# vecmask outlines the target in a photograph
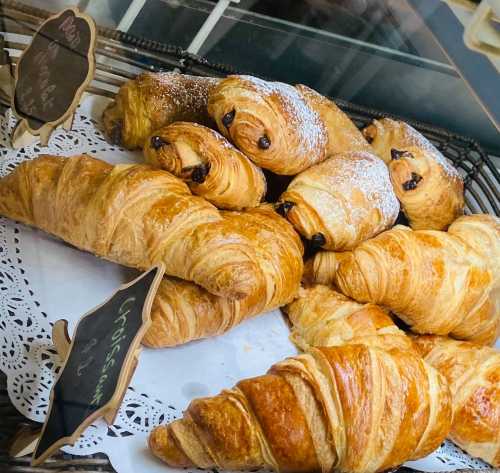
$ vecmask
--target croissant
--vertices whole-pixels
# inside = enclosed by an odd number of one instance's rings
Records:
[[[269,82],[250,76],[230,76],[220,82],[209,95],[208,112],[216,122],[220,132],[229,139],[246,155],[259,166],[279,174],[294,175],[326,158],[327,135],[326,130],[317,113],[310,108],[296,89],[289,85],[277,82]]]
[[[290,339],[304,352],[311,347],[319,347],[343,345],[347,343],[362,344],[368,344],[383,349],[390,349],[413,350],[412,340],[401,330],[394,323],[385,310],[375,304],[360,304],[326,286],[316,285],[306,288],[301,288],[297,298],[284,308],[292,326]]]
[[[394,224],[399,212],[399,204],[392,188],[386,166],[378,157],[365,152],[358,152],[337,155],[304,171],[293,179],[287,190],[280,198],[278,211],[287,217],[301,235],[310,240],[314,246],[334,250],[342,250],[351,249],[361,242],[387,229]]]
[[[336,264],[331,261],[335,254],[329,256],[330,261],[323,268],[336,268],[335,274],[321,276],[322,281],[331,278],[342,293],[360,302],[369,302],[385,306],[395,313],[416,332],[451,336],[486,344],[494,342],[498,336],[500,328],[500,313],[496,299],[494,275],[489,266],[490,262],[474,251],[472,247],[464,242],[470,240],[463,231],[460,238],[455,236],[451,227],[449,232],[425,230],[413,231],[407,227],[398,226],[360,244],[354,251],[341,253]]]
[[[145,165],[112,165],[86,155],[65,158],[45,155],[22,163],[10,174],[0,180],[0,214],[46,231],[81,249],[126,266],[145,269],[161,261],[165,263],[167,274],[196,282],[212,293],[237,299],[260,292],[260,286],[267,283],[256,260],[252,234],[247,236],[228,219],[224,219],[218,210],[204,199],[192,195],[185,183],[168,173]]]
[[[345,257],[349,257],[350,252],[319,251],[306,261],[304,265],[303,282],[308,285],[317,284],[329,286],[335,286],[335,277],[341,260]]]
[[[299,237],[288,222],[276,214],[270,205],[263,205],[245,212],[223,212],[223,216],[247,234],[251,234],[256,250],[256,260],[264,274],[266,284],[261,286],[260,292],[240,300],[235,300],[213,295],[195,284],[173,278],[165,278],[160,285],[153,302],[151,314],[152,324],[142,342],[149,347],[160,347],[175,346],[193,340],[221,334],[229,330],[246,318],[274,309],[290,302],[298,292],[303,266],[302,258],[303,248]]]
[[[256,206],[262,201],[266,191],[266,182],[263,172],[224,138],[214,131],[199,124],[184,122],[177,122],[173,124],[155,131],[146,141],[143,149],[145,158],[149,164],[166,170],[186,181],[194,194],[202,196],[219,208],[237,210]]]
[[[332,101],[310,88],[304,85],[296,85],[297,89],[312,110],[313,109],[319,115],[326,129],[328,138],[327,155],[329,157],[335,154],[359,151],[369,152],[373,153],[373,150],[361,132],[346,114]]]
[[[103,118],[105,132],[113,143],[121,145],[129,149],[141,148],[145,140],[153,131],[176,121],[193,121],[207,125],[213,124],[207,112],[208,93],[218,83],[219,79],[186,75],[173,72],[154,73],[146,72],[136,78],[125,83],[120,89],[115,98],[104,111]]]
[[[446,159],[427,139],[406,123],[386,118],[380,120],[376,120],[364,130],[365,135],[371,140],[371,145],[378,156],[388,163],[391,177],[395,192],[409,221],[410,225],[413,229],[425,229],[444,230],[459,216],[463,214],[464,208],[464,197],[463,182],[458,172]]]
[[[310,349],[308,353],[287,359],[274,365],[267,375],[241,381],[232,389],[223,391],[218,396],[193,400],[181,420],[154,429],[149,438],[149,446],[153,453],[172,467],[218,468],[232,470],[266,468],[287,472],[328,472],[333,471],[368,473],[385,470],[409,460],[423,457],[438,447],[449,431],[451,420],[450,394],[445,380],[418,356],[395,349],[390,352],[362,345]]]
[[[452,396],[452,403],[454,414],[450,437],[453,441],[471,455],[481,458],[495,467],[500,467],[500,352],[494,349],[465,342],[461,342],[442,337],[430,336],[415,337],[415,343],[425,360],[437,369],[448,381]]]

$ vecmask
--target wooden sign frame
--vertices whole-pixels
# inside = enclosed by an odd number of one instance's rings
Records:
[[[110,400],[80,423],[71,436],[63,437],[52,444],[35,459],[37,450],[47,426],[54,400],[54,389],[51,390],[47,417],[35,446],[32,458],[31,465],[36,466],[41,464],[58,449],[65,445],[73,445],[78,439],[83,431],[98,418],[102,417],[109,425],[113,423],[137,364],[138,356],[140,352],[142,339],[152,323],[150,315],[153,300],[164,274],[165,268],[164,264],[160,263],[130,282],[121,286],[106,301],[90,310],[80,318],[75,328],[74,334],[77,334],[80,323],[87,317],[109,302],[120,292],[135,284],[153,271],[158,271],[149,289],[142,310],[142,326],[137,332],[129,346],[125,359],[123,363],[113,395]],[[58,376],[54,382],[54,387],[63,374],[75,343],[76,335],[71,341],[67,332],[67,321],[58,321],[54,326],[53,332],[55,336],[54,340],[56,347],[61,349],[66,356]]]
[[[56,14],[49,17],[39,26],[33,37],[32,41],[22,53],[15,68],[14,81],[11,103],[11,107],[14,114],[19,120],[12,133],[12,144],[15,149],[31,143],[36,140],[36,137],[40,137],[40,141],[43,146],[47,146],[50,136],[56,127],[63,123],[65,129],[70,130],[72,125],[74,113],[81,99],[82,95],[94,77],[96,65],[95,60],[95,49],[97,34],[96,30],[96,25],[92,17],[79,11],[76,7],[69,7]],[[73,100],[64,113],[57,120],[46,122],[38,129],[32,129],[25,117],[22,116],[16,107],[16,93],[19,76],[19,70],[24,57],[26,56],[40,31],[50,22],[58,19],[70,10],[76,18],[83,19],[87,24],[90,30],[90,44],[87,54],[88,68],[87,75],[74,94]]]

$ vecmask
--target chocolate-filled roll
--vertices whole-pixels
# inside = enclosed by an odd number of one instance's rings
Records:
[[[156,73],[146,72],[129,81],[122,86],[116,96],[114,101],[108,105],[103,114],[104,128],[108,137],[113,143],[121,145],[129,149],[142,148],[145,140],[154,130],[177,121],[192,121],[207,125],[214,125],[207,112],[208,93],[218,83],[219,79],[186,75],[173,72]]]
[[[381,120],[376,120],[364,130],[364,134],[371,140],[371,144],[375,152],[388,164],[392,183],[397,196],[412,228],[417,229],[445,230],[456,218],[463,214],[464,206],[464,199],[463,182],[458,172],[446,159],[427,139],[406,123],[386,118]]]
[[[370,145],[361,132],[348,116],[331,100],[312,89],[304,85],[297,85],[296,88],[304,99],[312,109],[318,113],[326,129],[328,138],[327,155],[329,157],[335,154],[349,152],[360,151],[373,152]]]
[[[219,208],[223,209],[238,210],[257,206],[262,200],[266,191],[266,181],[261,170],[224,138],[215,131],[195,123],[177,122],[153,132],[146,141],[144,147],[144,156],[148,163],[166,170],[186,181],[193,193],[202,196]]]
[[[309,240],[318,248],[340,251],[351,249],[363,241],[391,227],[397,218],[399,211],[399,204],[392,188],[387,168],[383,162],[373,154],[362,152],[354,152],[335,155],[324,162],[310,168],[296,176],[281,197],[277,206],[277,211],[288,219],[300,234]]]
[[[234,75],[223,80],[210,92],[208,108],[209,114],[214,118],[220,131],[254,162],[261,167],[282,175],[294,175],[313,165],[326,159],[327,132],[318,114],[310,108],[299,92],[292,86],[277,82],[269,82],[250,76],[238,76]]]

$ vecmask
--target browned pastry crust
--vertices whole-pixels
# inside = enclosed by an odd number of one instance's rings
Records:
[[[250,76],[229,76],[218,84],[210,94],[208,106],[209,114],[214,118],[220,131],[229,139],[246,155],[259,166],[279,174],[294,175],[326,158],[327,135],[326,130],[317,113],[312,110],[293,86],[277,82],[269,82]]]
[[[290,339],[303,351],[313,347],[339,346],[347,343],[368,345],[388,350],[395,348],[403,350],[413,350],[412,340],[402,331],[398,328],[385,310],[375,304],[361,304],[354,301],[326,286],[320,284],[301,289],[297,298],[284,308],[292,326]]]
[[[335,154],[361,151],[373,153],[373,150],[364,137],[362,133],[345,113],[332,101],[310,88],[304,85],[296,85],[297,89],[308,104],[320,117],[327,131],[328,139],[327,152],[327,156],[330,157]]]
[[[415,343],[425,360],[437,369],[447,380],[451,390],[454,415],[450,438],[472,456],[479,457],[495,467],[500,467],[500,353],[494,349],[465,342],[461,342],[442,337],[430,336],[415,337]]]
[[[407,227],[398,226],[362,243],[354,251],[340,253],[340,261],[334,262],[335,254],[328,256],[327,264],[313,264],[313,271],[336,269],[335,274],[322,274],[320,278],[323,282],[331,278],[342,293],[360,302],[370,302],[390,308],[416,332],[444,335],[449,334],[454,337],[486,344],[494,342],[499,335],[500,321],[494,274],[490,267],[490,262],[465,242],[474,239],[474,233],[467,237],[467,231],[461,231],[461,238],[456,237],[452,226],[448,232],[426,230],[413,231]]]
[[[144,165],[112,165],[85,155],[66,158],[45,155],[33,160],[23,162],[10,174],[0,180],[0,214],[41,229],[96,255],[127,266],[145,269],[161,261],[165,263],[167,274],[196,282],[211,292],[225,297],[240,298],[259,293],[261,286],[267,282],[258,264],[252,234],[247,236],[228,219],[224,218],[216,208],[202,198],[192,195],[185,183],[167,172]]]
[[[337,155],[304,171],[294,178],[287,190],[280,198],[278,210],[287,217],[301,235],[310,240],[316,245],[325,249],[338,250],[352,249],[361,242],[378,234],[393,225],[399,213],[399,204],[393,191],[388,172],[384,163],[374,155],[366,152],[356,152]]]
[[[142,147],[146,138],[155,130],[177,121],[192,121],[207,125],[213,124],[207,112],[208,93],[218,83],[219,79],[192,76],[173,72],[154,73],[150,72],[145,72],[133,80],[128,81],[121,87],[114,100],[105,110],[103,116],[104,127],[106,133],[113,143],[121,145],[129,149],[133,149]]]
[[[365,136],[370,137],[372,146],[375,151],[389,166],[391,177],[395,192],[413,229],[424,229],[445,230],[458,217],[464,213],[464,197],[463,182],[458,172],[446,159],[427,139],[406,123],[385,118],[381,120],[376,120],[364,130]]]
[[[195,284],[172,278],[164,278],[154,299],[151,313],[152,325],[143,341],[147,345],[155,348],[179,345],[194,340],[222,334],[249,317],[277,308],[291,301],[297,293],[303,268],[302,256],[303,250],[302,243],[290,224],[284,219],[278,216],[269,205],[263,205],[245,212],[223,212],[224,218],[235,224],[255,245],[257,262],[263,273],[266,283],[260,286],[260,291],[239,301],[213,295]]]
[[[147,162],[152,165],[166,170],[186,181],[194,194],[202,196],[219,208],[224,209],[238,210],[257,206],[262,201],[266,191],[266,182],[263,172],[244,155],[230,144],[226,139],[213,130],[195,123],[177,122],[153,132],[146,141],[144,147],[144,155]]]
[[[183,418],[165,426],[158,427],[150,434],[149,445],[153,453],[172,467],[192,467],[230,469],[272,468],[284,472],[327,472],[334,471],[368,473],[385,470],[411,459],[417,459],[430,453],[442,442],[449,430],[451,422],[450,394],[445,380],[419,357],[411,353],[395,349],[388,351],[361,345],[348,345],[340,347],[312,349],[308,353],[285,360],[273,366],[267,375],[239,382],[235,387],[216,396],[192,401]]]

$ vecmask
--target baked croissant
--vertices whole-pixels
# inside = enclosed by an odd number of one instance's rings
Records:
[[[174,346],[194,340],[224,333],[245,319],[276,308],[288,303],[294,298],[298,291],[303,268],[302,256],[303,248],[299,237],[288,222],[276,214],[270,205],[263,205],[245,212],[222,212],[223,216],[251,237],[256,249],[256,260],[264,275],[266,283],[260,287],[261,291],[239,301],[213,295],[195,284],[173,278],[164,278],[153,301],[151,314],[152,324],[142,343],[152,347],[161,347]]]
[[[394,224],[399,212],[399,204],[393,191],[386,165],[373,154],[362,152],[337,155],[304,171],[294,178],[279,201],[278,211],[287,217],[301,235],[310,240],[314,246],[334,250],[352,249],[361,242],[387,229]]]
[[[209,114],[214,118],[221,133],[229,139],[246,155],[259,166],[279,174],[294,175],[326,158],[327,132],[317,113],[310,108],[296,89],[292,86],[277,82],[269,82],[250,76],[238,76],[234,75],[222,80],[210,93],[208,105]]]
[[[181,420],[154,429],[149,438],[149,446],[153,453],[172,467],[216,468],[230,470],[266,468],[287,472],[327,472],[334,471],[368,473],[385,470],[409,460],[423,457],[438,447],[449,431],[451,420],[450,394],[445,380],[418,356],[395,349],[390,352],[361,345],[311,349],[308,353],[287,359],[274,365],[267,375],[241,381],[232,389],[222,391],[218,396],[193,400]]]
[[[202,196],[219,208],[237,210],[257,206],[262,200],[266,191],[266,182],[263,172],[245,156],[235,148],[223,137],[213,130],[195,123],[177,122],[168,126],[155,131],[146,141],[143,148],[146,161],[152,165],[166,170],[186,181],[194,194]]]
[[[359,151],[369,152],[373,153],[373,150],[361,132],[346,114],[332,101],[310,88],[304,85],[297,85],[296,88],[308,104],[320,117],[326,129],[328,138],[327,155],[329,157],[335,154]]]
[[[316,285],[306,288],[301,288],[297,298],[283,309],[292,325],[290,338],[301,350],[305,351],[312,347],[322,347],[343,345],[347,343],[356,344],[364,344],[388,350],[395,348],[412,351],[413,345],[411,339],[401,330],[394,323],[385,310],[375,304],[360,304],[324,285]]]
[[[145,269],[161,261],[165,263],[167,274],[196,282],[212,293],[227,297],[238,298],[259,293],[261,285],[267,283],[256,259],[252,234],[247,236],[207,201],[191,194],[186,184],[167,172],[144,165],[112,165],[86,155],[65,158],[46,155],[22,163],[10,174],[0,180],[0,214],[46,231],[81,249],[126,266]]]
[[[146,72],[136,78],[125,83],[120,89],[115,98],[104,111],[103,118],[105,132],[113,143],[121,145],[129,149],[141,148],[145,140],[154,130],[177,121],[192,121],[207,125],[213,124],[207,112],[208,93],[218,83],[219,79],[186,75],[173,72],[154,73]]]
[[[331,262],[323,267],[336,268],[336,273],[329,276],[342,293],[360,302],[369,302],[385,306],[395,313],[416,332],[443,335],[449,334],[454,337],[486,344],[494,342],[499,335],[500,325],[500,316],[495,299],[495,280],[488,261],[464,242],[469,239],[463,231],[460,239],[453,234],[453,227],[448,233],[428,230],[413,231],[407,227],[398,226],[362,243],[354,251],[339,253],[341,259],[336,263]],[[322,275],[321,280],[328,279],[326,275]],[[328,258],[335,258],[334,253]]]
[[[340,261],[345,257],[349,257],[350,252],[319,251],[306,261],[304,265],[303,282],[308,285],[319,284],[329,286],[335,286],[335,277]]]
[[[430,336],[415,337],[415,343],[425,360],[437,369],[448,381],[452,396],[452,403],[454,414],[452,428],[449,437],[458,445],[473,456],[481,458],[495,467],[500,467],[500,352],[494,349],[465,342],[461,342],[442,337]]]
[[[395,192],[409,221],[410,225],[413,229],[425,229],[444,230],[459,216],[463,214],[464,208],[464,195],[463,182],[458,172],[446,159],[428,140],[406,123],[386,118],[380,120],[376,120],[364,130],[365,135],[371,140],[371,145],[377,154],[388,163],[391,177]]]

